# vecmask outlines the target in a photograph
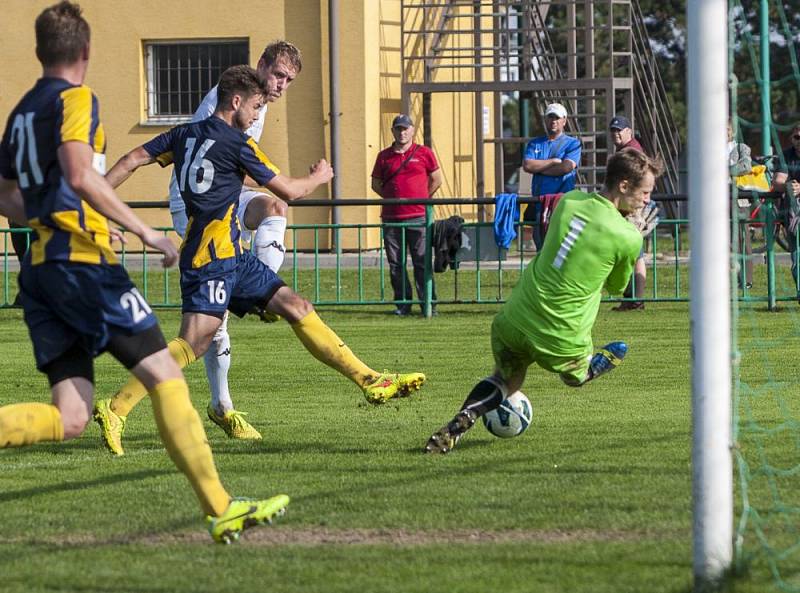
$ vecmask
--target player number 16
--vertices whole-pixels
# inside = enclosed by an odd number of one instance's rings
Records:
[[[225,304],[227,295],[224,281],[217,281],[211,280],[207,282],[209,293],[209,302],[212,304]]]

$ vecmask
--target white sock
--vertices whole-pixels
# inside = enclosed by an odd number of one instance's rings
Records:
[[[263,220],[258,227],[255,234],[255,253],[258,259],[267,265],[271,270],[277,274],[284,260],[285,254],[284,236],[287,224],[287,219],[280,216],[270,216]]]
[[[205,367],[211,394],[211,405],[217,413],[224,413],[234,409],[228,386],[228,377],[231,361],[230,337],[227,330],[228,313],[226,312],[222,323],[218,329],[207,352],[204,356]]]

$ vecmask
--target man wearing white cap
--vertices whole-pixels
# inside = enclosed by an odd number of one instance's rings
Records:
[[[540,217],[545,199],[551,196],[555,199],[562,194],[574,189],[577,175],[577,169],[581,156],[581,140],[563,133],[567,120],[567,113],[564,105],[553,103],[547,106],[545,112],[545,127],[547,134],[530,140],[525,149],[522,166],[525,171],[532,174],[531,196],[540,200],[531,204],[526,209],[523,217],[523,221],[541,223]],[[540,224],[534,227],[533,238],[538,252],[541,248],[544,238],[544,230]]]

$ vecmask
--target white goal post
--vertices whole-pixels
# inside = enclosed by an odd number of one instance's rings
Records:
[[[726,127],[729,109],[728,80],[728,20],[726,0],[689,0],[687,7],[688,41],[688,118],[689,208],[691,250],[690,275],[690,303],[692,348],[693,490],[693,563],[696,591],[707,590],[719,583],[731,566],[733,551],[733,508],[731,376],[731,257],[730,224],[726,214],[729,210],[729,176]]]

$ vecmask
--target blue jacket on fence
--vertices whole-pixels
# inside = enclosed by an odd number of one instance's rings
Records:
[[[508,249],[508,248],[517,235],[515,227],[519,220],[519,208],[517,202],[517,194],[513,193],[509,194],[497,194],[495,201],[494,235],[496,244],[503,249]]]

